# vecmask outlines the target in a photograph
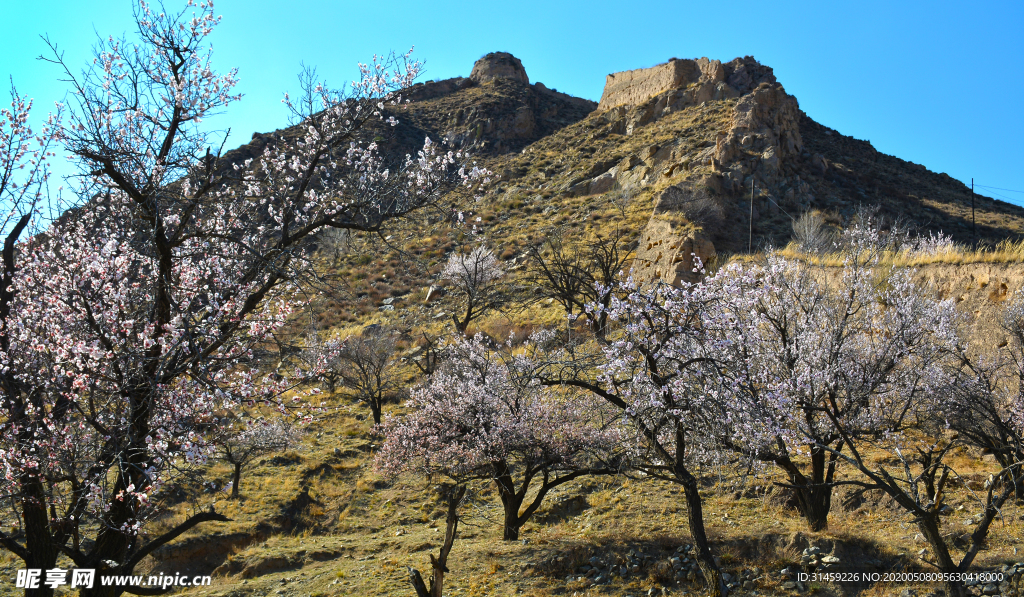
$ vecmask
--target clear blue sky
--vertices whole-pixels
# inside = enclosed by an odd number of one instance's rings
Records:
[[[475,60],[489,51],[509,51],[521,59],[531,79],[577,96],[598,100],[607,73],[653,65],[674,57],[710,56],[724,61],[747,54],[774,68],[777,78],[812,118],[847,135],[870,141],[877,149],[968,182],[1024,191],[1024,1],[912,2],[863,0],[858,2],[669,1],[625,2],[433,2],[429,1],[219,0],[214,9],[224,20],[212,38],[216,63],[222,71],[238,66],[244,98],[215,124],[233,129],[234,146],[248,140],[253,131],[267,132],[287,124],[281,94],[295,88],[300,62],[312,65],[335,86],[355,77],[355,62],[366,61],[373,54],[416,46],[416,55],[427,62],[427,79],[467,76]],[[133,28],[129,0],[31,0],[6,3],[0,23],[0,76],[13,76],[20,91],[36,100],[37,107],[46,109],[64,93],[55,68],[34,58],[47,49],[38,36],[46,33],[64,49],[71,64],[85,64],[96,33],[118,35]],[[987,194],[1024,203],[1024,193],[985,190]]]

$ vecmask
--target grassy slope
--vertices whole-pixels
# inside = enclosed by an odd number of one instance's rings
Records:
[[[234,522],[208,524],[180,539],[153,564],[156,571],[203,573],[216,567],[213,586],[190,593],[217,595],[411,595],[405,565],[428,569],[427,552],[435,552],[443,536],[444,509],[436,493],[421,479],[405,478],[393,485],[384,485],[370,469],[376,439],[369,434],[368,412],[339,393],[329,399],[329,410],[311,427],[301,449],[261,460],[243,474],[242,499],[234,502],[219,492],[199,493],[198,506],[214,501]],[[524,527],[525,542],[501,542],[496,497],[485,484],[477,488],[449,565],[448,595],[545,595],[586,593],[585,582],[566,578],[594,555],[609,563],[630,563],[630,551],[638,555],[638,572],[588,591],[593,594],[638,595],[657,585],[672,585],[660,563],[687,541],[685,513],[677,488],[664,483],[613,478],[589,479],[551,493],[539,518]],[[651,213],[653,193],[671,183],[710,174],[699,168],[678,171],[636,191],[627,205],[611,196],[566,197],[561,191],[578,179],[596,174],[646,147],[678,144],[693,152],[708,145],[729,122],[732,103],[717,102],[676,112],[627,136],[614,134],[598,114],[564,126],[517,152],[487,156],[482,163],[502,176],[482,201],[465,205],[481,222],[486,238],[517,275],[527,248],[541,242],[560,226],[580,237],[604,233],[616,226],[637,235]],[[845,505],[837,498],[830,533],[808,536],[794,510],[785,508],[771,484],[780,477],[767,470],[740,488],[733,474],[709,475],[706,512],[710,533],[727,570],[763,569],[756,585],[760,592],[779,592],[778,568],[793,561],[810,539],[833,547],[847,561],[889,569],[915,568],[916,530],[902,514],[877,497]],[[416,230],[397,231],[385,247],[365,248],[370,239],[353,238],[353,255],[335,259],[321,252],[323,272],[334,276],[341,290],[326,300],[317,327],[345,335],[377,322],[395,324],[408,334],[407,347],[423,332],[438,335],[447,327],[450,299],[424,305],[425,288],[434,281],[446,254],[473,238],[465,231],[435,225],[427,236]],[[910,198],[936,213],[939,225],[963,223],[963,201],[953,183],[841,137],[802,124],[806,145],[840,165],[832,175],[810,180],[823,206],[838,215],[854,203],[858,178],[901,183],[863,191]],[[1000,302],[987,279],[1004,277],[1015,291],[1023,278],[1012,266],[990,265],[984,286],[967,271],[944,272],[933,268],[970,266],[923,265],[922,280],[931,279],[980,315]],[[465,97],[428,100],[405,108],[413,125],[408,138],[438,129],[459,102],[481,105],[502,100],[484,88],[467,89]],[[557,305],[540,303],[512,316],[492,315],[472,326],[500,338],[519,325],[555,325],[564,318]],[[1013,557],[1013,547],[1024,539],[1023,508],[1011,504],[979,563],[988,566]],[[1024,230],[1020,210],[983,200],[980,221],[1004,237]],[[975,484],[991,466],[977,454],[958,455]],[[228,466],[216,462],[209,467],[209,477],[223,484],[231,477]],[[942,258],[943,263],[970,263],[991,258],[959,253]],[[183,517],[191,506],[181,503],[153,531]],[[769,232],[783,236],[789,220],[781,214]],[[386,297],[396,297],[394,313],[377,310]],[[18,564],[7,554],[0,564],[11,575]],[[960,514],[951,518],[949,532],[963,532]],[[995,260],[1020,261],[1019,249]],[[872,587],[867,594],[885,594],[893,587]],[[963,490],[951,504],[967,504]]]

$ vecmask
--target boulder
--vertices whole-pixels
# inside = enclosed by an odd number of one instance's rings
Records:
[[[715,247],[711,241],[701,233],[690,228],[682,228],[675,224],[671,220],[655,214],[646,226],[640,238],[633,266],[633,275],[640,283],[647,284],[661,281],[676,286],[683,282],[696,282],[702,277],[700,272],[694,272],[696,257],[703,264],[707,264],[716,257]]]
[[[589,194],[602,194],[612,189],[615,183],[615,174],[612,172],[607,172],[595,178],[589,183]]]

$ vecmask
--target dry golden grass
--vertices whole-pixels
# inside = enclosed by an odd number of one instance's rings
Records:
[[[1017,263],[1024,263],[1024,240],[1005,240],[992,247],[971,248],[958,244],[953,244],[947,249],[931,253],[921,253],[908,250],[894,251],[884,251],[879,254],[879,264],[883,267],[919,267],[938,264],[953,265]],[[802,251],[793,243],[778,251],[781,255],[828,267],[841,267],[847,258],[843,253],[809,254]],[[749,256],[735,256],[741,260]]]
[[[406,565],[426,571],[443,538],[445,509],[441,499],[423,479],[408,476],[386,484],[371,470],[373,445],[365,410],[334,396],[336,405],[311,427],[300,450],[259,461],[244,474],[240,501],[215,493],[205,498],[234,521],[206,525],[187,534],[178,543],[201,545],[205,564],[218,568],[212,585],[185,594],[240,597],[255,595],[314,595],[322,597],[353,595],[405,596],[411,594]],[[679,487],[666,482],[620,477],[584,478],[551,491],[538,515],[523,527],[521,542],[503,542],[500,537],[500,506],[491,484],[475,485],[449,564],[445,594],[455,597],[520,595],[639,596],[665,585],[673,595],[699,592],[699,585],[677,585],[657,568],[680,546],[689,543],[685,505]],[[872,494],[862,503],[843,504],[851,492],[837,491],[828,532],[812,533],[772,483],[784,480],[774,469],[756,471],[741,485],[738,471],[724,470],[706,474],[704,519],[723,568],[733,574],[758,567],[765,572],[755,585],[760,595],[783,595],[778,570],[797,561],[803,547],[812,542],[825,547],[851,563],[879,560],[887,570],[925,570],[915,555],[921,547],[914,539],[917,530],[909,518],[883,498]],[[988,568],[1019,558],[1012,549],[1024,543],[1024,507],[1014,502],[1006,507],[977,563]],[[638,573],[593,588],[578,580],[578,570],[591,556],[622,563],[631,549],[651,556],[650,564]],[[949,503],[957,510],[942,530],[951,536],[966,532],[962,519],[975,511],[967,483],[950,492]],[[950,461],[969,479],[986,477],[993,465],[975,452],[960,450]],[[914,585],[863,586],[863,595],[892,595]],[[230,468],[216,461],[209,466],[208,477],[221,482],[230,478]],[[154,570],[181,571],[191,560],[158,561]],[[189,509],[182,503],[161,525],[181,518]],[[582,507],[563,509],[558,504],[582,495]],[[304,492],[312,500],[282,518]],[[815,595],[838,595],[837,588],[821,584]],[[21,564],[9,558],[0,562],[6,573]],[[841,469],[843,479],[854,473]]]

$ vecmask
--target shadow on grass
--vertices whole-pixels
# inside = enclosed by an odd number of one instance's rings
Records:
[[[585,587],[600,577],[613,584],[639,580],[642,585],[674,587],[689,591],[701,589],[703,582],[692,556],[686,549],[691,543],[687,534],[662,534],[648,537],[601,537],[588,540],[582,539],[552,540],[523,552],[524,568],[536,576],[566,583],[569,590]],[[740,582],[749,579],[758,591],[780,591],[787,580],[780,573],[785,567],[794,572],[814,573],[814,566],[800,566],[802,552],[809,547],[818,547],[823,555],[832,555],[840,560],[827,570],[838,573],[857,573],[859,579],[866,573],[925,571],[919,563],[905,555],[894,553],[884,544],[860,538],[825,536],[796,532],[788,534],[769,533],[755,536],[712,537],[713,548],[724,571]],[[879,583],[867,582],[822,583],[808,581],[803,584],[818,595],[847,596],[860,595]]]

